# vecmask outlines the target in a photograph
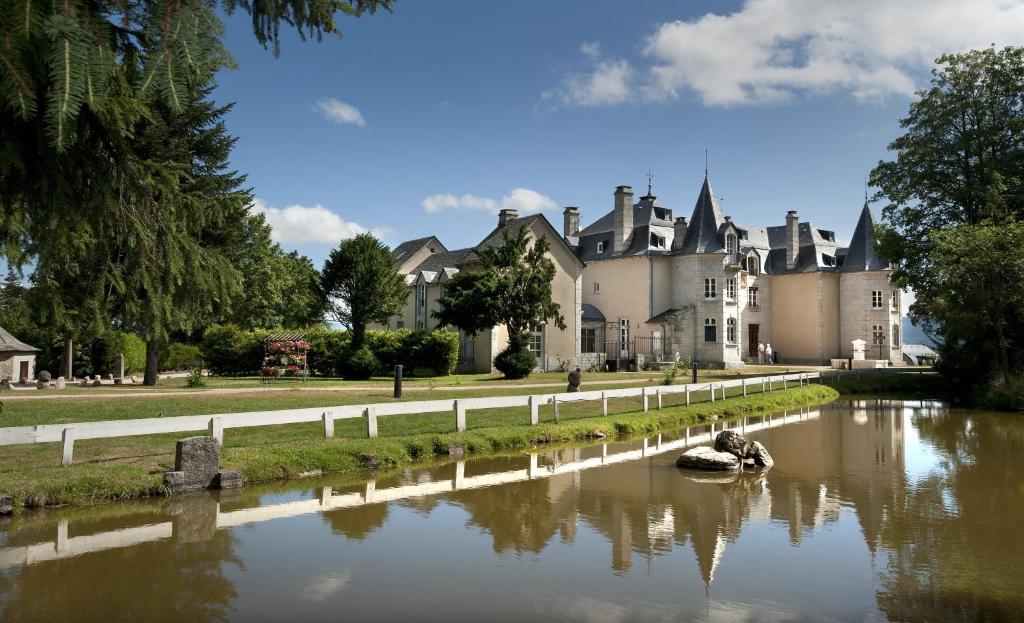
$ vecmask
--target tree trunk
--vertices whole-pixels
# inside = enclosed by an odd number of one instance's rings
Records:
[[[64,346],[61,367],[62,373],[65,379],[69,382],[73,379],[73,340],[70,335],[65,337],[64,342]]]
[[[146,358],[143,385],[150,386],[155,386],[158,379],[160,353],[162,344],[155,340],[150,340],[146,342]]]
[[[353,323],[352,328],[352,333],[351,348],[353,353],[358,350],[364,345],[366,329],[365,325]]]

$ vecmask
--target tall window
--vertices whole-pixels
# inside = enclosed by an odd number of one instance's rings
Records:
[[[424,321],[422,320],[417,320],[416,323],[416,329],[419,330],[424,330],[425,326],[424,325]]]
[[[417,309],[420,314],[425,313],[426,307],[426,299],[427,287],[425,283],[418,283],[417,286]]]
[[[729,300],[735,300],[736,292],[736,282],[734,278],[728,278],[726,281],[725,294],[725,298]]]
[[[727,318],[727,327],[726,342],[729,344],[736,344],[736,320],[733,318]]]
[[[879,324],[873,325],[873,345],[880,345],[884,343],[884,339],[883,326]]]
[[[597,253],[599,254],[603,254],[605,249],[605,242],[603,241],[598,241],[597,244]]]
[[[629,319],[620,319],[619,323],[620,339],[620,353],[625,354],[629,352]]]
[[[597,347],[597,328],[581,328],[581,352],[586,353],[594,353],[598,352]]]
[[[705,288],[704,295],[706,299],[714,299],[717,295],[717,287],[715,278],[705,278],[705,282],[704,287]]]
[[[752,287],[748,289],[748,306],[757,308],[758,304],[757,300],[758,288],[756,287]]]
[[[439,299],[443,297],[445,293],[445,286],[442,282],[438,287],[438,297]]]
[[[529,351],[538,359],[538,365],[541,361],[543,350],[543,327],[540,325],[533,325],[531,328],[529,338]]]
[[[894,347],[900,346],[900,325],[897,323],[893,323],[892,326],[891,345]]]
[[[726,249],[727,253],[732,254],[736,253],[737,249],[737,237],[733,234],[728,234],[726,237]]]
[[[757,275],[759,272],[759,265],[758,258],[752,255],[747,257],[746,262],[746,268],[749,274],[753,275]]]
[[[712,343],[717,342],[717,333],[716,320],[712,318],[707,318],[705,321],[705,334],[704,336],[705,342],[710,342]]]
[[[894,310],[899,310],[900,308],[899,294],[899,290],[892,290],[891,295],[891,308]]]
[[[593,286],[593,290],[594,294],[600,294],[600,283],[598,282],[594,282]]]
[[[872,309],[881,309],[883,306],[883,294],[881,290],[873,290],[872,293]]]

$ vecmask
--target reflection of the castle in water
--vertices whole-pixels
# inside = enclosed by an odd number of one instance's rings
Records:
[[[361,538],[381,526],[387,515],[386,501],[401,503],[428,512],[443,499],[466,508],[473,524],[491,533],[496,551],[540,551],[558,532],[563,540],[574,540],[580,520],[607,536],[612,546],[612,568],[617,572],[629,572],[634,553],[650,561],[678,545],[692,545],[704,582],[709,585],[729,542],[737,538],[744,523],[762,521],[786,522],[793,544],[799,543],[803,534],[838,518],[841,504],[853,506],[869,548],[874,551],[888,501],[902,483],[904,417],[938,406],[931,403],[869,401],[743,419],[726,425],[762,440],[776,458],[776,467],[768,472],[706,473],[668,468],[679,448],[709,442],[724,426],[711,424],[687,429],[674,438],[662,437],[488,461],[461,462],[431,470],[408,470],[392,481],[370,482],[356,491],[336,492],[324,486],[315,499],[243,508],[244,498],[234,502],[205,495],[169,503],[172,520],[68,538],[68,522],[60,521],[53,541],[0,549],[0,569],[167,539],[190,542],[209,540],[218,529],[311,513],[324,512],[333,528],[353,538]],[[514,468],[475,474],[481,465],[492,469],[495,463]],[[356,507],[378,508],[367,514]],[[613,469],[590,469],[615,464]]]

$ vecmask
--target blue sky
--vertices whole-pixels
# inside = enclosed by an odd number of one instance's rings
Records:
[[[654,193],[677,214],[690,215],[703,176],[705,148],[709,151],[711,179],[725,212],[742,224],[780,224],[790,208],[848,240],[863,201],[865,173],[886,154],[885,145],[898,134],[914,88],[926,85],[930,60],[943,51],[1023,42],[1024,8],[1019,0],[923,0],[842,2],[831,0],[750,0],[743,2],[482,1],[397,0],[395,13],[341,20],[345,39],[300,42],[292,30],[284,34],[279,58],[256,44],[247,14],[226,17],[228,46],[240,69],[222,72],[215,98],[238,103],[228,118],[228,129],[239,138],[232,165],[245,173],[282,246],[308,254],[318,266],[341,237],[372,229],[390,244],[432,233],[452,249],[473,244],[492,229],[500,206],[540,209],[560,228],[563,206],[580,206],[584,226],[611,209],[613,187],[624,183],[644,191],[648,169],[654,174]]]

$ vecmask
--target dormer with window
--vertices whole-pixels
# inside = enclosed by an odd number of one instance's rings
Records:
[[[598,241],[597,244],[597,251],[595,251],[599,254],[603,254],[605,251],[605,242],[603,241]]]
[[[744,269],[752,276],[757,276],[760,272],[760,256],[755,252],[749,252],[745,259]]]

